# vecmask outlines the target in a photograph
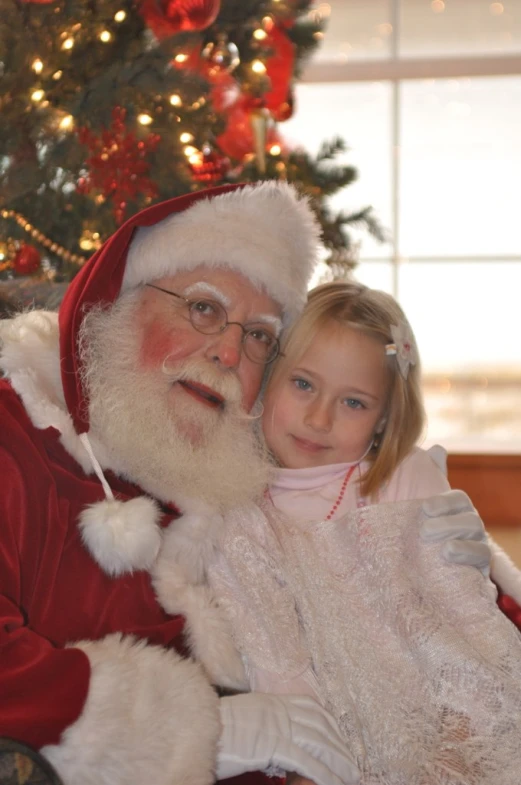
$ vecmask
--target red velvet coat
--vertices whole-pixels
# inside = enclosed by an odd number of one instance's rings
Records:
[[[82,544],[77,525],[78,516],[84,507],[104,497],[97,477],[87,477],[59,442],[59,434],[53,427],[38,431],[31,423],[20,400],[6,381],[0,384],[0,459],[2,536],[0,540],[0,574],[2,579],[0,646],[1,657],[0,680],[1,705],[0,734],[13,737],[37,747],[57,742],[63,729],[80,714],[87,694],[90,668],[87,656],[76,648],[63,648],[73,641],[87,639],[98,640],[115,631],[136,635],[153,643],[182,650],[183,618],[168,618],[157,603],[146,571],[113,579],[105,575]],[[125,500],[140,492],[111,475],[110,483],[115,493]]]
[[[149,573],[142,571],[111,578],[101,570],[82,543],[77,523],[84,506],[103,500],[103,491],[95,475],[88,476],[64,448],[55,427],[35,428],[21,400],[7,381],[0,381],[0,514],[2,533],[0,540],[0,733],[39,748],[60,744],[63,732],[91,709],[86,701],[90,688],[92,659],[85,647],[69,646],[73,641],[101,641],[114,631],[135,636],[141,641],[184,653],[183,618],[168,616],[159,605],[152,590]],[[193,690],[197,721],[192,728],[194,755],[203,756],[205,746],[213,758],[219,727],[209,719],[210,731],[204,734],[204,713],[208,708]],[[186,716],[184,705],[177,706],[174,698],[169,708],[173,718],[171,745],[183,744],[191,718]],[[141,495],[141,491],[108,472],[106,476],[116,496],[124,500]],[[264,775],[254,773],[233,779],[242,785],[266,782]],[[174,509],[164,509],[163,525],[177,515]],[[204,678],[198,673],[180,673],[182,684],[189,678]],[[183,726],[183,739],[175,739],[179,725]],[[118,751],[124,761],[128,751],[122,748]],[[131,716],[123,715],[122,722],[130,722]]]

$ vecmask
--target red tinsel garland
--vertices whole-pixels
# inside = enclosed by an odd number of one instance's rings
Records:
[[[152,198],[157,197],[157,186],[148,176],[150,165],[145,159],[146,155],[155,150],[161,138],[158,134],[150,134],[143,140],[138,140],[135,134],[127,130],[125,124],[126,110],[121,107],[114,107],[112,114],[111,127],[103,130],[99,136],[93,133],[91,129],[83,127],[78,130],[79,141],[88,147],[91,153],[85,163],[89,173],[78,180],[77,189],[79,193],[88,193],[94,189],[99,190],[105,198],[111,199],[114,205],[113,213],[118,224],[124,220],[128,200],[140,195]]]

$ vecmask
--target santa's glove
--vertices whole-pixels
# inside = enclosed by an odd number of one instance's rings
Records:
[[[425,500],[422,505],[422,510],[426,517],[421,525],[420,534],[422,540],[429,543],[445,541],[443,547],[442,552],[446,561],[457,564],[462,564],[477,567],[484,575],[488,576],[490,571],[491,552],[487,542],[487,536],[482,521],[467,495],[461,490],[452,490]]]
[[[288,771],[297,773],[312,780],[318,785],[353,785],[360,782],[360,773],[340,735],[335,721],[315,700],[306,696],[249,693],[220,699],[221,720],[223,728],[219,746],[217,765],[217,779],[224,779],[252,771],[264,771],[273,775]]]

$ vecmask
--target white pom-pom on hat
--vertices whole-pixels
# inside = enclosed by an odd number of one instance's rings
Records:
[[[161,512],[157,503],[149,497],[143,496],[123,502],[115,498],[101,467],[93,451],[87,433],[78,436],[88,455],[93,468],[102,485],[106,497],[104,501],[94,503],[85,508],[79,516],[79,523],[83,542],[99,566],[110,576],[116,577],[128,572],[150,569],[157,557],[161,546],[162,536],[159,524],[161,517]]]
[[[91,505],[83,510],[80,516],[80,526],[83,542],[97,563],[108,575],[115,577],[138,570],[149,570],[157,557],[161,544],[161,531],[158,524],[162,515],[157,505],[152,499],[142,496],[124,502],[114,499],[108,499]]]

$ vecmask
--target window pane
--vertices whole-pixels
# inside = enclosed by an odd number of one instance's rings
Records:
[[[416,334],[424,371],[426,401],[429,415],[428,441],[439,441],[452,450],[487,451],[519,451],[521,447],[521,310],[518,305],[521,288],[521,263],[462,263],[446,261],[435,263],[412,263],[401,265],[399,269],[399,298]]]
[[[405,256],[486,255],[504,255],[519,254],[521,246],[519,232],[521,164],[521,76],[483,78],[409,81],[402,84],[400,210],[400,253]]]
[[[372,206],[384,227],[391,227],[391,87],[383,83],[350,83],[318,84],[298,84],[296,88],[296,112],[292,119],[280,126],[281,133],[289,142],[303,147],[311,153],[316,153],[323,141],[338,136],[344,139],[349,148],[339,161],[354,165],[359,172],[359,179],[331,199],[331,206],[336,210],[355,211],[366,206]],[[377,243],[364,232],[350,231],[353,237],[361,242],[362,257],[389,257],[389,245]]]
[[[391,0],[329,0],[329,2],[318,2],[311,13],[322,13],[327,20],[324,38],[314,57],[314,61],[345,62],[356,60],[377,60],[389,58],[391,54],[392,31],[391,18]]]
[[[506,54],[519,53],[521,49],[521,3],[517,0],[505,0],[501,3],[488,0],[401,0],[401,35],[399,44],[400,56],[409,57],[421,57],[486,54]]]
[[[440,443],[451,453],[521,453],[521,377],[513,380],[500,378],[496,379],[485,376],[473,376],[466,378],[425,375],[423,387],[428,420],[428,426],[424,446]]]
[[[391,262],[375,262],[359,263],[351,275],[354,279],[372,288],[381,290],[392,294],[393,288],[393,266]],[[331,281],[332,277],[331,269],[325,264],[320,262],[316,268],[309,285],[309,289],[324,283]]]
[[[390,294],[393,294],[393,265],[389,262],[369,262],[365,263],[361,263],[354,269],[354,278],[369,287],[384,291]]]
[[[435,263],[410,263],[399,266],[399,299],[407,313],[418,339],[425,369],[430,371],[453,372],[482,372],[486,370],[497,373],[521,373],[521,309],[519,303],[521,288],[521,263],[468,263],[442,261]]]

